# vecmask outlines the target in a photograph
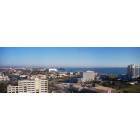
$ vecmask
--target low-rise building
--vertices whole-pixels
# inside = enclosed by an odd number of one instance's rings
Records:
[[[9,81],[9,77],[4,75],[3,73],[0,73],[0,81]]]
[[[31,75],[30,79],[34,79],[37,78],[42,79],[46,79],[47,77],[47,76],[42,74],[39,74],[35,75]]]
[[[57,72],[59,71],[55,68],[51,68],[50,67],[49,72]]]
[[[95,79],[97,75],[98,74],[93,71],[85,71],[87,72],[83,72],[83,76],[82,81],[84,82],[88,81],[92,81],[95,80]]]

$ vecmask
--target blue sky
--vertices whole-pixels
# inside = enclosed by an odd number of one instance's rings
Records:
[[[135,48],[133,47],[129,48],[123,47],[125,48],[116,48],[112,47],[104,48],[98,47],[94,48],[80,47],[82,48],[76,47],[72,47],[68,48],[68,47],[63,48],[63,47],[52,48],[30,47],[31,48],[25,47],[14,47],[8,47],[10,48],[1,47],[0,50],[0,66],[58,66],[63,67],[61,66],[68,67],[124,67],[128,65],[129,64],[134,64],[132,63],[140,64],[140,48]]]

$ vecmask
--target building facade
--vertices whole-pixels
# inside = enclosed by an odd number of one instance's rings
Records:
[[[18,86],[16,86],[8,85],[7,88],[7,93],[18,93]]]
[[[10,93],[48,93],[48,80],[44,79],[35,78],[34,80],[19,80],[18,82],[18,86],[13,86],[9,85],[7,88],[7,92]]]
[[[18,83],[18,93],[36,93],[35,82],[35,80],[19,80]]]
[[[82,81],[84,82],[88,81],[92,81],[96,79],[97,73],[96,73],[93,71],[86,71],[88,72],[83,72],[83,76]]]
[[[30,79],[32,79],[32,80],[36,78],[43,79],[47,79],[47,76],[42,74],[38,74],[36,75],[32,75],[31,74]]]
[[[3,73],[0,73],[0,81],[9,81],[9,77],[4,75]]]
[[[49,68],[49,72],[57,72],[59,71],[55,68]]]
[[[133,79],[136,78],[140,77],[140,64],[130,64],[132,65],[128,65],[127,72],[128,76]]]

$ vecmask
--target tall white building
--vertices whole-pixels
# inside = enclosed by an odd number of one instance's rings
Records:
[[[83,76],[82,80],[83,82],[95,80],[95,79],[97,75],[98,74],[93,71],[86,71],[88,72],[83,72]]]
[[[140,64],[130,64],[132,65],[128,65],[127,72],[129,77],[132,78],[136,78],[140,77]]]
[[[48,93],[48,81],[49,80],[36,78],[32,80],[19,80],[18,82],[18,86],[13,86],[9,85],[7,88],[7,92],[10,93]]]

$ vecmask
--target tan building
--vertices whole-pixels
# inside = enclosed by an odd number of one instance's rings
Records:
[[[34,80],[19,80],[18,82],[18,86],[13,86],[9,85],[7,88],[7,92],[10,93],[48,93],[48,80],[44,79],[35,78]]]
[[[31,75],[30,79],[32,79],[32,80],[36,78],[42,79],[46,79],[47,77],[47,76],[42,74],[38,74],[36,75]]]
[[[7,88],[7,93],[18,93],[18,86],[16,86],[8,85]]]
[[[35,80],[19,80],[18,83],[18,93],[36,93],[35,84]]]
[[[97,75],[98,74],[93,71],[85,71],[87,72],[83,72],[83,76],[82,80],[83,82],[95,80],[95,79]]]

